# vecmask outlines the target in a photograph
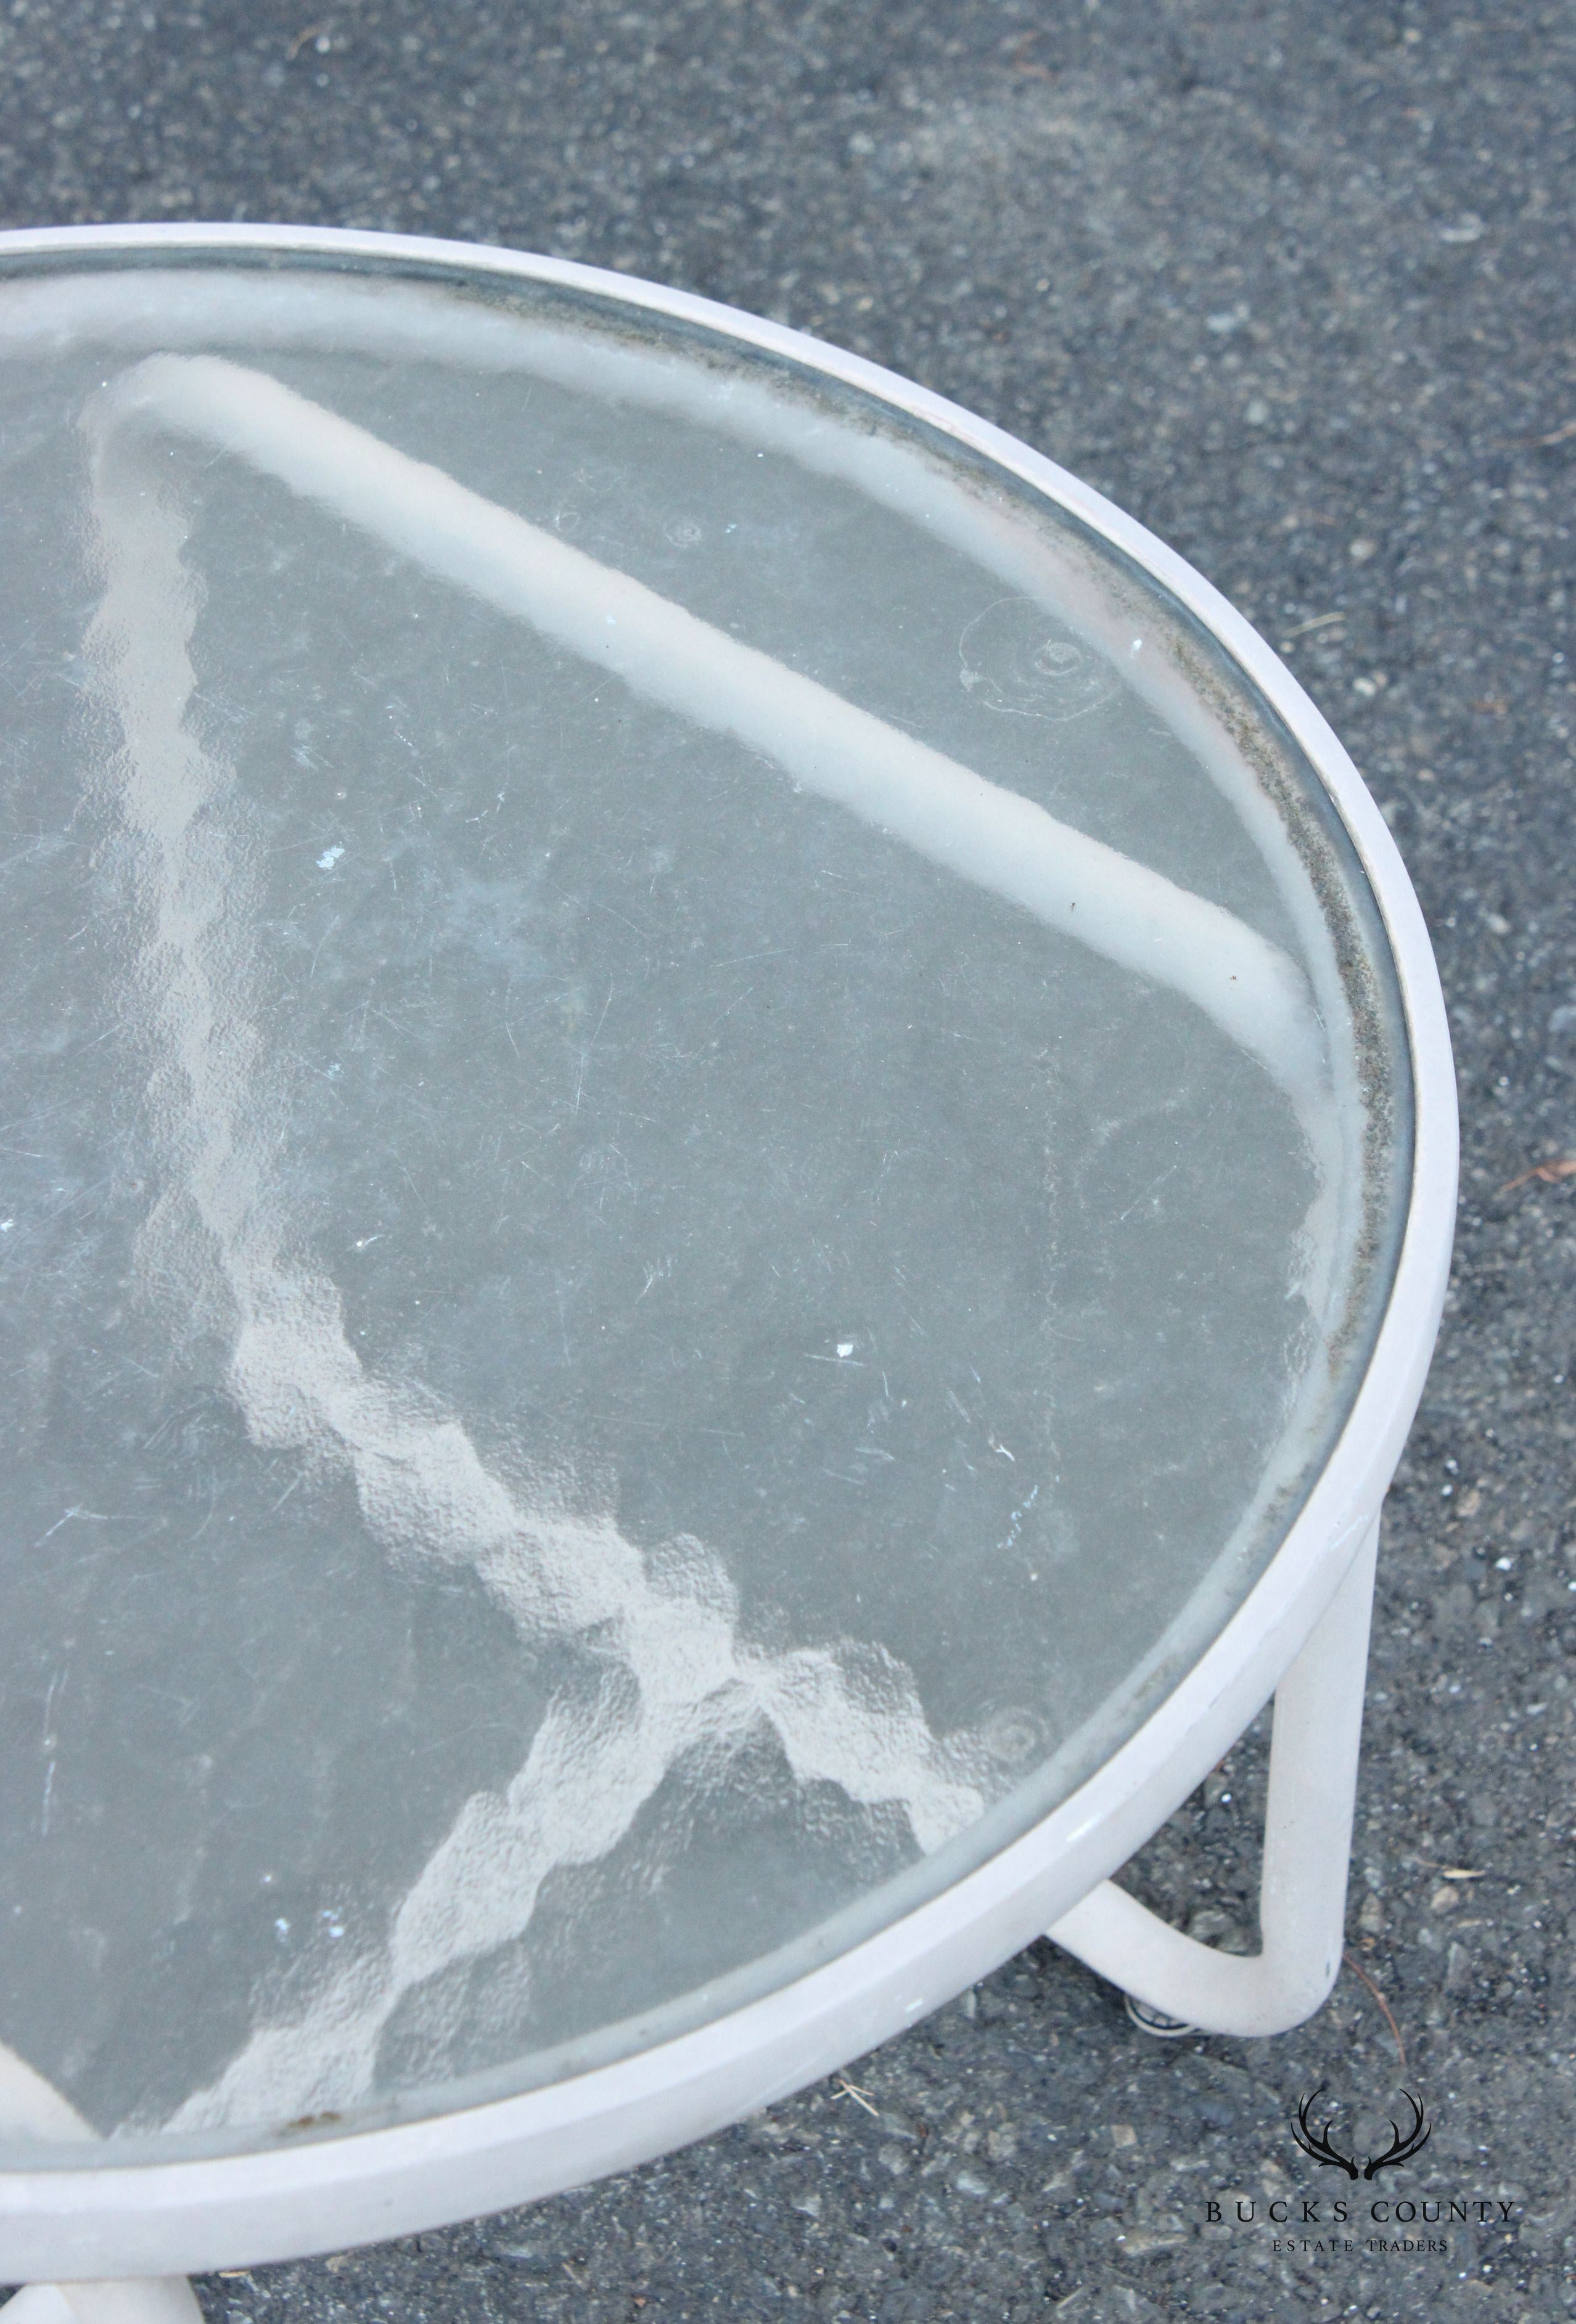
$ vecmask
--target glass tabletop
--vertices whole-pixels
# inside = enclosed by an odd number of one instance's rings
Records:
[[[190,251],[13,265],[0,281],[4,703],[0,1329],[4,1333],[0,2038],[115,2155],[234,2149],[441,2110],[620,2056],[793,1978],[960,1877],[1077,1788],[1196,1660],[1275,1554],[1352,1403],[1394,1268],[1410,1149],[1404,1042],[1379,917],[1319,779],[1228,656],[1160,584],[1043,490],[872,387],[609,294],[450,270]]]

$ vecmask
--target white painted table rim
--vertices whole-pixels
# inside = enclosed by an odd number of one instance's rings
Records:
[[[1423,915],[1385,821],[1339,739],[1289,670],[1231,604],[1178,555],[1091,488],[988,422],[869,362],[779,325],[683,292],[565,261],[428,238],[305,228],[198,224],[45,229],[0,235],[0,263],[211,254],[215,260],[301,256],[563,288],[697,326],[858,389],[983,455],[1130,558],[1206,626],[1286,725],[1331,797],[1374,893],[1393,957],[1410,1055],[1414,1143],[1410,1201],[1390,1298],[1349,1420],[1281,1547],[1234,1616],[1159,1708],[1070,1799],[952,1887],[822,1967],[707,2025],[569,2080],[429,2119],[221,2157],[0,2172],[0,2279],[30,2282],[6,2307],[14,2324],[176,2324],[199,2313],[180,2273],[266,2263],[417,2231],[542,2197],[654,2158],[793,2093],[922,2019],[1045,1932],[1152,2008],[1218,2032],[1283,2031],[1319,2007],[1338,1971],[1378,1513],[1422,1392],[1442,1306],[1453,1231],[1457,1161],[1456,1093],[1442,997]],[[1273,1695],[1276,1694],[1259,1957],[1223,1956],[1164,1927],[1108,1877],[1170,1817]],[[17,2120],[36,2097],[40,2136],[72,2135],[64,2103],[24,2067],[0,2063],[0,2099]]]

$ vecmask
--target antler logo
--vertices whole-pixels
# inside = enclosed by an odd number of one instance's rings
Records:
[[[1422,2104],[1412,2092],[1403,2092],[1414,2115],[1411,2126],[1405,2133],[1392,2120],[1392,2143],[1383,2152],[1369,2157],[1360,2170],[1355,2156],[1344,2153],[1330,2142],[1331,2116],[1319,2130],[1309,2122],[1312,2108],[1327,2086],[1322,2084],[1300,2104],[1291,2132],[1298,2146],[1315,2162],[1343,2170],[1350,2180],[1373,2181],[1382,2169],[1407,2162],[1420,2151],[1432,2135]]]

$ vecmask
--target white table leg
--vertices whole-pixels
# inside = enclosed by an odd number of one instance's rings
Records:
[[[18,2292],[0,2308],[5,2324],[202,2324],[200,2310],[190,2283],[184,2277],[32,2285]]]
[[[1288,2031],[1321,2007],[1339,1974],[1343,1947],[1346,1892],[1379,1523],[1377,1517],[1335,1597],[1282,1680],[1275,1698],[1260,1899],[1261,1951],[1253,1957],[1221,1953],[1174,1930],[1111,1881],[1103,1882],[1050,1929],[1051,1938],[1139,2002],[1178,2025],[1245,2037]]]

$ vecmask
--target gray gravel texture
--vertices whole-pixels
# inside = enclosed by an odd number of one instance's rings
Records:
[[[1284,650],[1367,770],[1421,889],[1452,1006],[1466,1133],[1455,1289],[1425,1405],[1391,1504],[1377,1611],[1349,1922],[1352,1957],[1385,1995],[1407,2046],[1405,2072],[1372,1993],[1351,1973],[1312,2025],[1275,2043],[1152,2042],[1130,2030],[1112,1993],[1045,1944],[840,2079],[628,2178],[528,2210],[377,2249],[202,2282],[212,2319],[880,2319],[1421,2318],[1541,2324],[1576,2310],[1570,1740],[1576,1656],[1576,1178],[1524,1175],[1576,1151],[1576,980],[1571,665],[1565,657],[1576,399],[1570,289],[1576,12],[1528,0],[919,0],[474,5],[278,0],[149,7],[8,0],[1,23],[0,204],[7,224],[191,217],[299,220],[477,237],[613,264],[782,317],[876,357],[998,420],[1112,494],[1203,568]],[[1496,2222],[1413,2229],[1439,2252],[1288,2247],[1265,2203],[1348,2191],[1292,2146],[1288,2108],[1324,2081],[1360,2144],[1412,2086],[1436,2122],[1428,2153],[1364,2196],[1488,2202]],[[1247,1742],[1139,1860],[1138,1889],[1206,1936],[1249,1932],[1262,1738]]]

